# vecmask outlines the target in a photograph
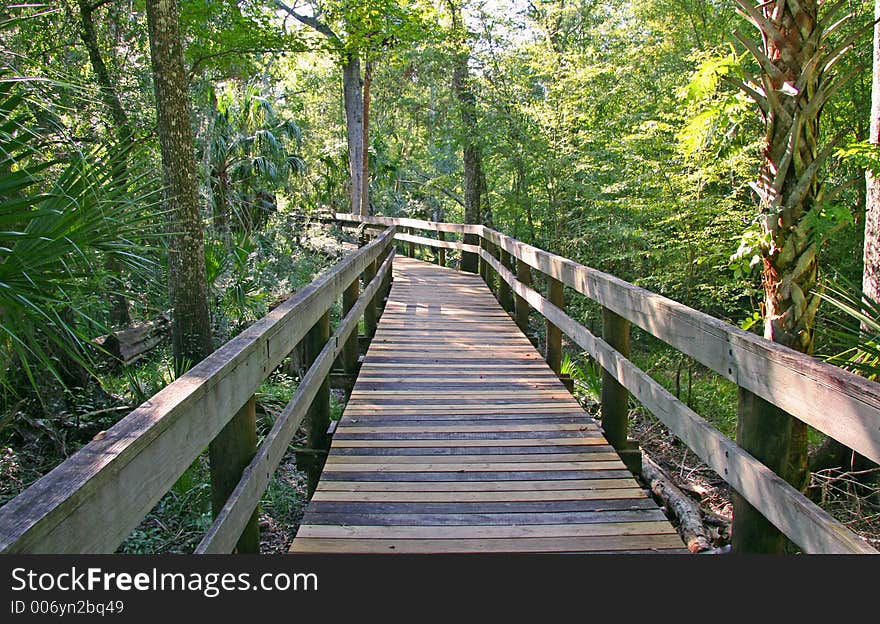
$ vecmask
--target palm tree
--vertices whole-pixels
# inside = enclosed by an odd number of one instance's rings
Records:
[[[820,145],[819,118],[824,105],[852,74],[839,75],[835,66],[851,45],[855,36],[834,44],[829,39],[844,21],[836,18],[846,2],[833,3],[820,17],[820,0],[781,0],[777,2],[735,1],[739,12],[760,32],[760,45],[735,30],[734,34],[750,52],[759,69],[757,76],[747,76],[743,81],[732,78],[758,105],[764,120],[765,136],[763,160],[757,180],[752,186],[759,198],[759,220],[762,230],[762,282],[764,293],[764,335],[768,339],[809,355],[814,349],[814,321],[819,304],[817,247],[811,214],[823,201],[823,188],[819,176],[821,166],[839,142],[839,138]],[[806,425],[757,397],[744,397],[737,430],[738,443],[796,487],[805,490],[809,478]],[[775,552],[783,548],[784,539],[769,526],[742,498],[735,497],[735,530],[743,549]]]
[[[148,238],[150,207],[156,202],[151,190],[157,187],[152,176],[129,171],[125,189],[117,183],[119,169],[138,159],[129,150],[107,147],[85,154],[72,142],[64,144],[64,156],[51,160],[39,118],[55,118],[48,102],[32,97],[28,82],[12,78],[0,73],[0,238],[4,241],[0,247],[0,383],[16,394],[22,381],[36,389],[47,382],[46,372],[64,386],[84,384],[90,368],[89,338],[106,330],[106,326],[90,313],[85,301],[95,293],[108,294],[108,284],[118,283],[105,267],[120,266],[132,271],[144,271],[148,263],[142,241]],[[18,370],[25,378],[12,378]]]
[[[279,117],[269,99],[262,94],[256,85],[248,84],[241,87],[229,82],[217,96],[214,113],[208,124],[203,149],[202,161],[206,166],[213,203],[213,223],[216,230],[225,240],[230,241],[230,229],[249,231],[260,228],[274,209],[274,191],[286,184],[291,174],[303,172],[304,164],[296,153],[301,137],[299,128],[293,121]]]

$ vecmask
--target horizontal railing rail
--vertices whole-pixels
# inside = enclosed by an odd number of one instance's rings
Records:
[[[231,494],[199,548],[199,552],[231,552],[247,526],[257,527],[253,519],[260,497],[308,409],[329,418],[329,387],[327,377],[335,357],[344,355],[347,362],[352,363],[352,348],[356,349],[358,322],[363,315],[368,335],[373,331],[382,294],[390,285],[395,228],[389,227],[373,240],[345,258],[111,427],[101,439],[93,440],[0,509],[0,553],[102,553],[115,551],[191,464],[237,420],[253,413],[254,395],[263,381],[306,339],[320,351],[259,450],[251,448],[243,467],[232,474]],[[329,335],[329,310],[342,295],[345,316],[333,336]],[[363,277],[365,290],[358,296],[358,283]],[[252,438],[256,439],[255,424],[250,423]],[[223,461],[217,469],[228,471]]]
[[[798,547],[809,553],[878,553],[872,547],[706,421],[628,359],[629,321],[738,385],[743,390],[751,392],[874,461],[880,461],[880,384],[876,383],[744,331],[725,322],[597,270],[521,242],[484,226],[441,223],[411,219],[335,214],[336,221],[478,235],[480,246],[470,245],[465,253],[476,253],[480,260],[479,272],[525,331],[531,308],[543,316],[548,323],[547,361],[559,373],[561,331],[603,367],[602,423],[610,442],[625,456],[632,451],[626,437],[626,402],[629,392]],[[565,313],[561,286],[565,285],[603,307],[604,337],[600,339]],[[443,241],[398,232],[394,238],[438,249]],[[531,269],[546,275],[549,289],[546,297],[532,288]]]

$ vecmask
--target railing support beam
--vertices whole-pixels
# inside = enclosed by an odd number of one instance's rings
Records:
[[[358,367],[358,332],[354,331],[345,342],[342,352],[342,367],[346,374],[351,375],[356,375]],[[343,293],[343,316],[349,312],[357,302],[359,296],[360,288],[359,279],[354,279],[350,285]]]
[[[309,409],[304,422],[307,438],[306,447],[315,450],[328,450],[330,445],[330,437],[327,432],[330,422],[330,380],[328,375],[323,381]],[[306,337],[309,365],[313,363],[330,338],[330,321],[329,312],[326,312],[310,330]],[[310,499],[317,486],[323,467],[325,455],[314,454],[307,461],[308,495]]]
[[[527,301],[519,294],[515,294],[515,319],[518,326],[522,332],[528,336],[530,307]],[[532,284],[531,267],[525,262],[518,259],[516,262],[516,269],[517,280],[527,287],[531,288]]]
[[[791,443],[791,416],[758,396],[740,387],[738,391],[738,407],[736,437],[737,444],[777,474],[784,474]],[[733,502],[734,514],[731,541],[733,551],[737,553],[760,553],[771,554],[784,552],[787,541],[786,537],[743,497],[734,491]]]
[[[603,368],[602,373],[601,405],[602,425],[606,438],[615,449],[630,470],[637,473],[641,471],[641,451],[628,439],[629,391],[609,372]],[[629,359],[630,351],[630,321],[603,307],[603,339],[624,357]]]
[[[209,445],[209,459],[210,463],[213,517],[217,517],[232,492],[239,483],[243,471],[252,460],[257,450],[256,413],[256,402],[253,395],[227,424]],[[236,553],[259,553],[260,540],[258,518],[258,509],[255,509],[236,545]]]
[[[562,353],[561,342],[561,332],[559,328],[548,320],[546,323],[546,341],[545,358],[547,363],[557,376],[561,374]],[[564,299],[563,284],[559,281],[547,275],[547,298],[550,303],[564,311]]]
[[[437,250],[437,261],[439,266],[444,267],[446,266],[445,248],[439,247]],[[446,238],[445,236],[445,232],[440,231],[438,234],[438,238],[441,242],[445,242]]]
[[[369,341],[375,333],[377,325],[377,312],[374,300],[371,304],[367,305],[364,315],[365,335]],[[375,276],[379,266],[377,260],[367,265],[363,273],[363,282],[364,288],[370,283]]]
[[[480,272],[480,268],[481,262],[478,254],[470,251],[462,251],[461,258],[461,263],[460,267],[462,271],[468,272],[476,274]],[[464,244],[476,246],[481,244],[481,237],[475,234],[463,234],[463,240]]]
[[[499,275],[498,284],[498,295],[499,301],[503,309],[509,313],[514,313],[514,303],[510,287],[505,280],[501,279]],[[509,270],[512,270],[511,255],[507,250],[500,249],[500,261],[503,266]]]

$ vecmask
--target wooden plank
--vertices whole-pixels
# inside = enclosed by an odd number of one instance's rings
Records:
[[[624,465],[618,460],[592,462],[588,461],[521,462],[505,462],[493,463],[488,461],[464,463],[403,463],[387,461],[383,463],[328,463],[325,467],[325,472],[380,472],[384,473],[403,472],[498,472],[539,471],[606,470],[623,469]]]
[[[379,216],[371,216],[367,217],[345,213],[333,213],[333,220],[346,222],[365,223],[387,227],[396,226],[427,230],[462,234],[466,233],[479,235],[482,231],[482,226],[450,223],[443,223],[407,218],[395,218]]]
[[[402,426],[373,427],[367,426],[340,426],[337,433],[440,433],[513,432],[551,432],[568,431],[577,432],[598,431],[596,425],[584,423],[571,424],[524,425],[516,424],[492,425],[470,425]]]
[[[409,539],[336,539],[302,538],[295,541],[291,552],[302,554],[312,552],[374,554],[385,553],[466,553],[470,552],[493,553],[536,552],[582,552],[642,549],[659,550],[670,549],[681,550],[681,539],[676,535],[635,535],[629,536],[595,537],[566,537],[510,539]]]
[[[525,455],[532,456],[546,454],[561,457],[585,453],[599,454],[613,452],[613,447],[606,445],[585,446],[569,445],[553,445],[549,446],[512,446],[490,447],[430,447],[420,448],[406,447],[400,448],[386,447],[354,448],[334,447],[333,455],[343,457],[368,456],[375,457],[386,456],[394,458],[401,457],[413,457],[417,456],[428,457],[471,455],[476,453],[490,461],[494,456],[517,455]]]
[[[571,407],[552,403],[538,403],[529,405],[485,405],[461,406],[456,408],[437,405],[432,406],[428,405],[407,407],[395,406],[387,406],[384,412],[398,414],[417,414],[422,415],[434,413],[439,414],[447,413],[458,414],[497,414],[520,413],[567,413],[571,412]],[[356,415],[367,416],[379,412],[380,405],[362,403],[346,410],[347,415],[352,416]]]
[[[449,526],[474,525],[489,526],[582,524],[602,524],[607,523],[668,521],[659,509],[638,509],[634,510],[613,510],[577,512],[517,513],[457,513],[439,514],[423,513],[399,514],[332,513],[318,513],[307,511],[302,524],[321,525],[333,525],[398,526]]]
[[[656,504],[648,497],[634,499],[630,498],[595,500],[575,500],[524,502],[459,502],[425,503],[361,502],[332,502],[312,501],[309,505],[309,514],[323,514],[340,513],[351,514],[400,515],[416,513],[422,514],[494,514],[515,513],[524,515],[554,513],[583,513],[590,512],[648,510],[656,509]]]
[[[377,481],[322,481],[318,491],[389,492],[498,492],[580,490],[634,488],[638,487],[634,478],[623,478],[591,479],[513,481]]]
[[[345,426],[356,425],[386,426],[390,425],[409,426],[449,425],[457,423],[492,425],[514,424],[527,425],[552,424],[581,424],[583,420],[577,412],[565,413],[534,414],[530,413],[512,414],[450,414],[446,413],[432,414],[403,414],[386,413],[366,415],[345,415],[340,422]],[[592,431],[598,432],[598,427]]]
[[[623,317],[738,385],[773,403],[787,412],[876,462],[880,462],[880,384],[871,381],[759,337],[713,317],[604,273],[512,239],[488,228],[484,228],[483,235],[524,262],[561,282]],[[827,405],[835,405],[833,412],[827,409]]]
[[[488,456],[484,454],[470,455],[429,456],[421,455],[331,455],[326,462],[327,465],[338,465],[344,468],[352,464],[366,464],[370,463],[403,465],[410,464],[423,464],[429,460],[432,464],[451,463],[480,463],[488,461],[505,463],[506,462],[570,462],[613,461],[618,458],[616,453],[610,451],[593,453],[574,453],[524,454],[494,455]]]
[[[394,230],[389,230],[367,246],[344,259],[310,284],[129,414],[106,432],[102,439],[91,442],[0,509],[0,552],[66,553],[113,552],[252,395],[269,372],[276,368],[355,276],[391,242]]]
[[[323,502],[523,502],[575,500],[628,499],[645,498],[647,495],[644,490],[637,488],[627,489],[579,490],[477,492],[376,492],[320,491],[315,493],[311,500]]]
[[[511,445],[511,440],[396,440],[390,439],[368,440],[352,440],[340,439],[333,443],[333,449],[356,448],[439,448],[506,447]],[[537,446],[543,447],[552,446],[608,446],[605,440],[599,437],[591,438],[559,438],[537,439],[528,438],[517,441],[516,447]]]
[[[481,433],[456,432],[438,433],[368,433],[352,434],[345,432],[337,432],[334,437],[341,439],[357,439],[364,440],[388,438],[402,440],[488,440],[494,439],[499,440],[515,440],[560,437],[569,436],[573,439],[581,438],[584,434],[580,432],[555,432],[538,431],[534,432],[503,432]],[[598,430],[591,434],[602,440],[603,444],[607,444]]]
[[[522,525],[510,526],[489,526],[485,525],[457,526],[360,526],[302,525],[297,532],[297,537],[323,538],[402,539],[527,538],[586,537],[638,535],[667,535],[675,532],[667,521],[661,522],[630,522],[595,524]]]
[[[419,244],[438,249],[448,249],[459,250],[474,253],[479,249],[479,247],[454,241],[446,241],[410,234],[400,232],[395,235],[395,239],[413,244]]]
[[[351,472],[347,471],[327,472],[322,476],[322,480],[351,481],[421,481],[428,482],[451,481],[528,481],[559,480],[589,480],[605,478],[616,479],[631,477],[631,473],[627,470],[593,470],[558,470],[554,471],[526,470],[516,472],[470,471],[438,472],[406,472],[386,473],[373,471],[369,472]]]

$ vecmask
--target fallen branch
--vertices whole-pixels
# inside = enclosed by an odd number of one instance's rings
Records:
[[[677,487],[660,467],[643,451],[642,456],[642,476],[654,495],[661,500],[670,513],[675,517],[679,524],[679,531],[688,548],[691,553],[697,553],[711,549],[712,545],[702,518],[699,506],[689,498]]]
[[[132,364],[161,343],[170,331],[170,319],[167,314],[163,314],[155,319],[126,328],[97,338],[93,340],[111,360],[123,365]]]

